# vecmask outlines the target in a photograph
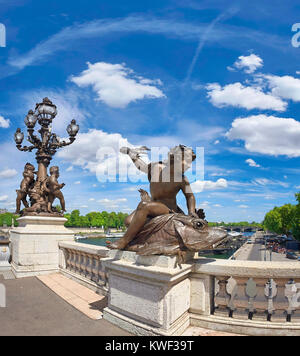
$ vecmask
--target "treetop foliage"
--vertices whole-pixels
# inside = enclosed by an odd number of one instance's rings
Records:
[[[81,216],[79,210],[74,210],[69,214],[64,215],[68,220],[64,226],[71,227],[104,227],[105,229],[110,228],[125,228],[125,223],[124,225],[125,220],[128,215],[120,212],[119,213],[113,212],[109,213],[105,211],[101,212],[91,212],[85,215],[86,216]]]
[[[288,235],[292,234],[296,239],[300,240],[300,193],[295,194],[298,205],[286,204],[280,207],[276,207],[267,213],[263,223],[265,230],[279,234],[283,234]]]

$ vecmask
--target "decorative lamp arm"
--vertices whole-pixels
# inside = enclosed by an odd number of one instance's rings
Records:
[[[76,140],[75,137],[70,137],[69,140],[69,142],[63,141],[58,144],[58,147],[61,147],[59,148],[64,147],[70,145]]]
[[[28,131],[28,135],[29,135],[27,139],[30,143],[32,143],[37,149],[41,144],[41,142],[39,138],[33,134],[33,130],[29,129]]]
[[[22,145],[21,144],[17,144],[16,146],[19,151],[28,152],[32,152],[32,150],[38,148],[35,146],[28,146],[30,147],[26,146],[22,147]]]

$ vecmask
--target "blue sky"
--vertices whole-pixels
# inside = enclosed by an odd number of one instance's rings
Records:
[[[17,151],[12,137],[17,127],[25,131],[24,118],[28,110],[47,95],[58,107],[59,114],[53,124],[54,131],[64,138],[66,125],[74,118],[80,123],[80,132],[76,143],[57,154],[52,163],[61,167],[61,181],[67,184],[64,190],[68,211],[78,207],[82,213],[101,210],[131,212],[139,201],[138,187],[148,187],[143,178],[141,182],[99,182],[99,169],[112,163],[99,154],[102,146],[114,148],[121,144],[171,147],[180,144],[204,148],[205,175],[193,182],[198,207],[204,207],[209,221],[262,220],[266,212],[275,206],[294,202],[294,193],[300,190],[299,174],[300,150],[300,49],[292,46],[292,26],[300,21],[300,5],[295,1],[230,1],[197,1],[193,0],[155,1],[106,1],[96,0],[71,2],[64,0],[47,2],[32,0],[0,0],[0,22],[6,26],[7,46],[0,49],[0,206],[14,210],[15,194],[22,176],[22,169],[27,161],[34,163],[34,155]],[[181,207],[186,205],[181,194],[179,200]]]

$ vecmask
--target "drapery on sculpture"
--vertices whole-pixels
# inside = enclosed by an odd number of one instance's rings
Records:
[[[107,245],[109,248],[133,251],[143,255],[153,255],[157,254],[174,255],[181,255],[183,251],[197,251],[210,248],[220,243],[227,236],[227,232],[219,228],[210,228],[205,218],[205,212],[201,209],[196,211],[196,200],[187,177],[184,174],[190,167],[196,156],[192,149],[181,145],[170,150],[167,161],[147,164],[142,160],[140,154],[149,150],[146,146],[139,149],[132,149],[125,147],[120,150],[124,154],[128,154],[137,168],[148,175],[148,179],[150,183],[150,187],[151,197],[145,190],[140,190],[141,198],[141,202],[136,209],[126,220],[126,224],[128,228],[123,238],[112,244]],[[187,200],[188,215],[185,215],[177,204],[176,196],[181,190]]]
[[[57,114],[57,107],[46,97],[42,103],[36,104],[35,113],[31,109],[25,119],[28,133],[28,140],[32,146],[22,146],[24,135],[19,127],[16,131],[15,136],[16,147],[21,151],[30,152],[37,149],[36,158],[38,166],[38,171],[32,164],[28,163],[24,167],[23,178],[19,190],[17,190],[16,209],[16,214],[27,215],[35,215],[39,214],[48,215],[63,215],[65,208],[65,201],[61,190],[65,184],[59,184],[57,180],[59,176],[59,168],[55,166],[50,168],[50,176],[48,176],[47,171],[49,165],[53,157],[58,149],[72,144],[79,130],[79,127],[74,119],[67,128],[69,136],[69,142],[61,141],[54,132],[52,134],[52,122]],[[61,208],[60,212],[52,206],[56,197],[60,200]],[[40,138],[34,134],[34,129],[37,121],[41,127],[38,131]],[[21,212],[21,202],[25,206]],[[26,200],[29,196],[29,202]]]

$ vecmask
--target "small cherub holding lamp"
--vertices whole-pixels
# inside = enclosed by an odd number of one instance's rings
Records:
[[[52,205],[55,199],[58,198],[60,202],[61,206],[62,212],[66,212],[65,204],[65,200],[62,192],[60,191],[65,185],[64,183],[60,184],[59,184],[57,180],[59,177],[59,167],[55,166],[54,166],[50,168],[50,176],[45,180],[44,187],[45,191],[47,191],[48,195],[48,212],[52,214],[53,210]]]
[[[28,163],[27,163],[24,168],[23,177],[24,177],[20,185],[20,190],[17,190],[16,207],[16,214],[20,214],[21,205],[21,201],[23,203],[25,208],[29,208],[29,205],[26,198],[29,193],[30,188],[32,188],[35,181],[35,176],[33,176],[37,173],[35,172],[35,168],[32,164]]]

